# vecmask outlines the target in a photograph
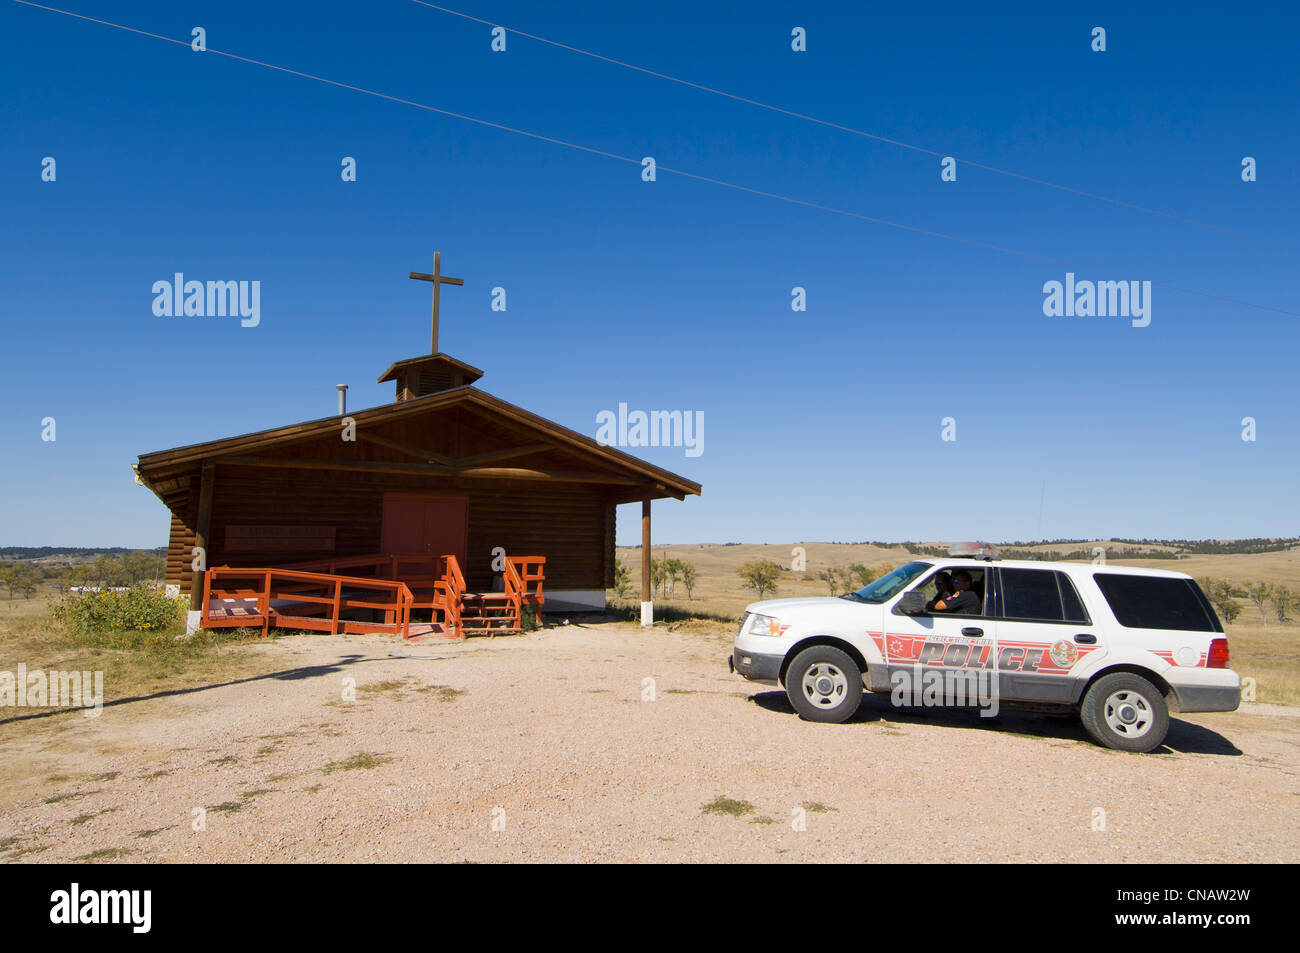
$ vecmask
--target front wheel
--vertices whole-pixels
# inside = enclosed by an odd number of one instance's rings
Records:
[[[1169,721],[1168,710],[1163,695],[1155,685],[1144,677],[1132,673],[1120,672],[1099,678],[1088,690],[1081,703],[1080,716],[1087,733],[1096,741],[1109,748],[1134,752],[1148,752],[1161,745],[1167,733]]]
[[[790,664],[785,675],[786,693],[793,707],[805,719],[819,722],[842,723],[855,714],[862,700],[862,674],[856,663],[844,652],[831,646],[820,645],[808,648],[799,653]]]

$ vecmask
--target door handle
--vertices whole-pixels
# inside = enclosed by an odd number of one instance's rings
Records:
[[[981,637],[983,634],[983,629],[976,627],[964,627],[961,631],[961,635],[968,637]]]
[[[1095,644],[1097,640],[1095,635],[1088,633],[1079,633],[1074,636],[1075,641],[1080,644]]]

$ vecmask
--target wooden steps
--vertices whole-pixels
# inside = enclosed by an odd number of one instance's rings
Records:
[[[461,620],[462,630],[465,635],[476,635],[517,634],[522,631],[521,621],[508,594],[495,592],[482,593],[464,592],[462,599]]]

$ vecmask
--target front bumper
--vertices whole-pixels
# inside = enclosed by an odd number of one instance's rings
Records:
[[[784,659],[783,655],[762,654],[735,649],[728,659],[728,669],[734,673],[739,674],[753,681],[774,685],[778,684],[781,666]]]

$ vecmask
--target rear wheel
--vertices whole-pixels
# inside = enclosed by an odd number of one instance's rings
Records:
[[[851,657],[833,646],[819,645],[805,649],[793,659],[785,674],[786,693],[792,705],[801,716],[812,721],[838,723],[845,721],[857,712],[863,695],[861,671]]]
[[[1151,681],[1137,674],[1122,672],[1105,676],[1094,682],[1085,695],[1081,704],[1080,717],[1089,735],[1100,744],[1113,749],[1137,752],[1148,752],[1159,746],[1164,740],[1168,730],[1169,719],[1167,706],[1162,693]]]

